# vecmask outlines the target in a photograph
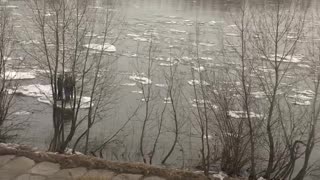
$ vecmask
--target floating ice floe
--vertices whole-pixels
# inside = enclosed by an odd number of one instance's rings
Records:
[[[160,66],[169,67],[173,66],[178,63],[175,62],[173,63],[161,63],[159,64]]]
[[[227,33],[224,35],[234,37],[239,37],[241,35],[234,33]]]
[[[199,45],[201,46],[212,47],[216,45],[212,43],[211,43],[200,42]]]
[[[143,91],[131,91],[131,93],[138,94],[143,94]]]
[[[266,94],[263,92],[252,92],[251,95],[258,99],[266,98]]]
[[[187,33],[187,31],[174,29],[170,29],[170,32],[180,34],[178,33],[185,34]]]
[[[193,67],[191,68],[198,72],[206,71],[204,70],[206,69],[202,66],[198,66],[200,67]]]
[[[292,98],[298,100],[305,101],[313,99],[312,97],[309,97],[302,94],[296,94],[294,95],[290,95],[287,97]]]
[[[0,8],[4,8],[13,9],[18,9],[18,6],[11,5],[8,5],[4,6],[0,6]]]
[[[127,36],[136,38],[137,37],[141,36],[140,35],[129,33],[131,34],[127,34]]]
[[[298,64],[297,66],[301,68],[310,68],[312,67],[306,64]]]
[[[5,56],[4,55],[3,60],[8,61],[19,60],[17,61],[22,61],[25,59],[22,57],[9,57]]]
[[[260,177],[256,180],[267,180],[265,178],[261,177]]]
[[[5,78],[8,80],[20,80],[35,79],[36,77],[35,72],[31,71],[32,72],[22,72],[12,71],[9,71],[5,72]],[[2,76],[3,78],[3,75]]]
[[[21,41],[20,43],[25,45],[34,44],[39,44],[41,43],[37,40],[31,40],[27,41]]]
[[[133,39],[136,41],[145,42],[147,42],[149,41],[147,38],[137,37]]]
[[[129,79],[145,85],[150,84],[152,84],[152,81],[146,77],[144,77],[138,76],[134,74],[134,75],[129,76]]]
[[[15,115],[30,115],[31,113],[32,112],[24,111],[19,111],[12,114]]]
[[[124,84],[120,84],[123,86],[136,86],[136,83],[122,83]]]
[[[200,57],[200,60],[211,61],[214,59],[210,57]]]
[[[51,105],[53,104],[52,92],[51,85],[32,84],[32,85],[19,86],[16,91],[15,93],[17,94],[21,94],[27,96],[33,97],[37,97],[37,100],[40,102],[45,103]],[[89,97],[84,97],[84,95],[81,99],[80,108],[89,108],[91,98]],[[70,103],[66,103],[66,108],[71,108]]]
[[[90,32],[87,32],[85,35],[85,37],[97,37],[98,35],[94,33]]]
[[[208,135],[208,137],[209,140],[214,138],[213,137],[212,135]],[[207,136],[205,135],[202,136],[204,137],[202,138],[207,139]]]
[[[292,91],[294,91],[296,93],[305,95],[310,97],[311,95],[311,97],[315,95],[315,92],[311,90],[300,90],[292,89]]]
[[[303,106],[307,106],[311,105],[311,102],[309,101],[291,101],[292,104],[297,105]]]
[[[116,52],[116,47],[108,43],[106,43],[102,45],[100,44],[87,44],[83,46],[86,48],[91,49],[99,51],[110,52]]]
[[[212,26],[216,24],[216,21],[212,21],[208,22],[208,24]]]
[[[210,85],[208,82],[204,81],[203,80],[201,84],[200,83],[200,81],[198,80],[190,80],[189,79],[188,84],[192,86],[195,85],[201,85],[202,83],[202,85],[206,86]]]
[[[166,60],[162,57],[156,57],[155,60],[158,61],[163,61]]]
[[[171,98],[169,97],[165,98],[164,99],[164,103],[167,104],[171,104],[172,102],[171,103]]]
[[[169,21],[165,22],[165,24],[177,24],[177,22],[175,21]]]
[[[49,17],[54,15],[54,13],[47,12],[47,14],[46,12],[44,16],[46,17]]]
[[[199,100],[194,99],[190,101],[191,105],[194,107],[198,107],[203,108],[205,104],[207,106],[205,107],[216,109],[219,107],[213,104],[208,100],[203,100],[199,99]]]
[[[270,57],[262,56],[260,57],[264,60],[275,61],[277,56],[277,60],[278,62],[293,63],[300,63],[302,58],[303,57],[294,56],[288,55],[290,56],[283,57],[283,56],[279,54],[276,56],[272,54],[273,55],[268,56]]]
[[[163,88],[168,86],[165,84],[155,84],[156,87],[160,87]]]
[[[228,115],[233,118],[239,119],[242,118],[248,118],[247,113],[244,111],[228,111]],[[249,112],[249,116],[252,118],[259,118],[263,117],[262,115],[254,113],[255,112]]]

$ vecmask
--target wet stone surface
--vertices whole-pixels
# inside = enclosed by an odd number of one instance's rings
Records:
[[[83,167],[64,169],[61,168],[60,164],[45,161],[36,163],[35,161],[29,158],[21,156],[18,157],[13,155],[2,155],[0,158],[0,175],[1,179],[10,180],[64,180],[68,180],[75,179],[82,180],[96,178],[103,180],[163,180],[165,179],[155,176],[150,177],[145,177],[141,174],[134,174],[118,173],[107,170],[99,169],[94,169],[88,170],[87,168]]]

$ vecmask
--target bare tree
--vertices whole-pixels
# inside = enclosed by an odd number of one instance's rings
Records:
[[[0,141],[5,142],[15,137],[15,135],[11,132],[19,129],[19,123],[15,122],[15,119],[12,117],[14,110],[13,106],[15,102],[14,98],[14,94],[17,89],[19,84],[16,79],[18,74],[14,68],[14,63],[10,62],[10,57],[14,52],[17,46],[15,42],[14,23],[11,14],[11,10],[7,7],[7,3],[2,3],[0,10]]]
[[[90,129],[95,122],[98,113],[106,109],[110,101],[114,87],[112,84],[114,77],[111,71],[112,62],[115,60],[107,55],[115,51],[115,47],[112,45],[117,39],[108,39],[108,35],[113,27],[114,16],[110,12],[108,8],[102,12],[89,7],[89,2],[78,0],[76,2],[64,1],[41,1],[35,0],[28,3],[33,13],[33,21],[39,36],[34,38],[38,38],[40,43],[34,45],[34,52],[27,52],[45,71],[51,87],[52,95],[48,99],[52,105],[53,111],[52,115],[54,135],[49,148],[50,151],[64,152],[74,137],[78,128],[82,122],[87,121],[87,127],[76,142],[75,147],[81,138],[85,136],[85,153],[87,153],[90,135]],[[86,117],[80,114],[82,108],[88,108]],[[70,127],[66,127],[64,123],[67,119],[71,119]],[[95,18],[103,20],[98,28]],[[94,31],[101,31],[101,36],[96,35]]]

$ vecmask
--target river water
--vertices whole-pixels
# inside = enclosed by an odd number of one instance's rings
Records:
[[[116,132],[126,121],[141,101],[141,94],[137,91],[141,91],[135,86],[131,86],[133,82],[128,77],[138,70],[146,72],[138,68],[136,63],[146,59],[150,36],[150,32],[155,36],[156,45],[161,51],[154,56],[165,60],[171,56],[190,57],[188,53],[188,48],[195,38],[195,22],[199,22],[201,30],[200,37],[200,48],[202,59],[214,62],[213,53],[220,49],[224,46],[221,33],[231,37],[236,36],[232,28],[234,25],[233,21],[234,16],[239,10],[240,4],[238,0],[129,0],[113,1],[97,0],[92,2],[92,7],[97,9],[105,7],[108,3],[115,4],[114,12],[120,17],[124,18],[125,25],[119,39],[115,44],[117,50],[116,55],[118,59],[116,63],[116,70],[119,76],[119,82],[120,88],[117,94],[117,99],[112,106],[113,109],[106,113],[104,118],[92,129],[93,135],[92,140],[96,143],[101,142]],[[17,117],[27,121],[28,127],[21,132],[22,135],[19,141],[44,148],[48,145],[52,133],[51,106],[40,102],[35,97],[18,96],[19,100],[16,105],[18,111],[30,112]],[[107,147],[109,159],[132,160],[139,160],[137,145],[138,144],[142,121],[140,117],[132,120],[119,135],[119,140]],[[184,120],[181,126],[181,136],[179,139],[179,144],[170,162],[181,166],[198,160],[199,150],[197,146],[200,139],[197,130],[192,129],[194,125],[190,117],[185,116],[181,116]],[[165,149],[169,146],[172,141],[172,123],[167,123],[165,137],[159,144],[159,157],[165,153]],[[19,20],[27,11],[24,6],[24,1],[12,1],[12,5],[19,6],[15,11],[18,23],[24,23],[26,19],[30,19],[30,17],[24,17],[24,21]],[[263,6],[267,3],[273,3],[273,0],[253,0],[249,1],[252,6]],[[305,0],[301,4],[314,8],[319,7],[319,1]],[[23,85],[33,84],[41,82],[45,84],[45,80],[36,78],[32,80],[26,80],[22,81]],[[167,61],[158,61],[156,67],[157,72],[166,66]],[[153,82],[157,84],[165,84],[164,77],[154,77]],[[187,74],[181,74],[185,83],[183,87],[188,86],[187,81],[191,77]],[[187,94],[185,94],[187,100],[193,99]],[[185,108],[192,109],[189,103]],[[164,96],[162,92],[159,91],[159,96]],[[150,130],[156,129],[151,125]],[[187,114],[191,112],[181,112]]]

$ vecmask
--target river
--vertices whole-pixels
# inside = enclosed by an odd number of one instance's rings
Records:
[[[149,44],[150,34],[154,35],[157,48],[162,49],[155,56],[160,59],[156,66],[156,74],[161,73],[161,68],[164,68],[168,62],[161,60],[176,56],[189,58],[188,48],[195,38],[195,22],[199,22],[201,31],[200,35],[201,55],[203,59],[214,62],[213,53],[224,47],[221,33],[231,37],[235,35],[232,29],[234,26],[234,16],[239,10],[240,4],[238,0],[125,0],[113,1],[97,0],[92,2],[92,7],[97,9],[105,7],[110,3],[116,7],[112,9],[118,17],[121,17],[126,24],[121,32],[120,38],[115,43],[117,50],[116,55],[118,59],[115,66],[118,76],[119,91],[117,93],[117,98],[112,105],[112,108],[93,129],[92,139],[93,143],[99,143],[116,132],[126,121],[136,108],[137,104],[141,102],[141,95],[138,89],[128,77],[138,70],[145,71],[136,66],[146,58]],[[18,115],[17,118],[26,120],[27,127],[23,130],[18,132],[22,134],[18,141],[25,144],[29,144],[44,148],[49,144],[52,131],[51,106],[40,102],[34,97],[19,96],[15,107],[19,112],[24,111],[28,113]],[[197,130],[193,129],[194,124],[190,118],[191,116],[186,115],[181,117],[185,119],[181,122],[181,135],[179,139],[179,145],[173,156],[170,160],[171,163],[179,166],[189,166],[187,164],[194,164],[198,161],[199,149],[197,146],[200,140]],[[139,160],[137,145],[139,141],[140,131],[142,122],[140,118],[134,118],[124,129],[119,135],[118,140],[107,147],[109,159],[130,160]],[[18,7],[12,11],[14,11],[18,23],[25,23],[30,17],[23,17],[24,13],[28,14],[23,1],[12,1],[11,4]],[[159,157],[165,153],[165,149],[169,146],[172,141],[172,124],[168,123],[164,135],[165,139],[160,141],[159,146]],[[319,7],[320,2],[316,0],[304,0],[301,6],[306,6],[316,9]],[[256,6],[263,6],[267,3],[273,3],[273,0],[251,0],[249,5]],[[22,81],[23,85],[39,83],[46,83],[41,77],[35,79]],[[152,81],[156,84],[165,84],[164,77],[155,77]],[[185,83],[183,87],[188,86],[187,82],[191,75],[181,73],[182,79]],[[165,96],[161,90],[157,90],[160,96]],[[150,126],[150,131],[155,131],[156,127]],[[186,102],[193,98],[186,95]],[[192,109],[189,103],[185,109]],[[180,114],[189,113],[189,110],[185,111]],[[187,74],[188,65],[185,69]],[[151,134],[149,138],[154,138]]]

